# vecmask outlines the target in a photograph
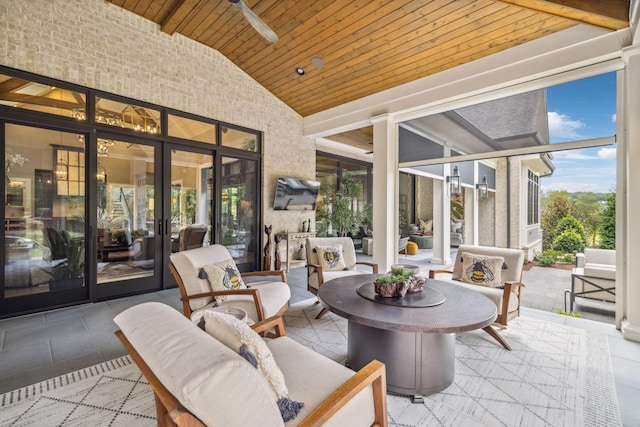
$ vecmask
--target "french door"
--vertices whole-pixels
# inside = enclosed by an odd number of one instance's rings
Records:
[[[99,134],[97,141],[96,190],[92,201],[95,205],[95,231],[92,235],[95,243],[96,251],[91,255],[95,274],[95,298],[98,299],[162,289],[162,235],[160,227],[162,192],[158,191],[161,181],[161,152],[159,144],[150,141],[113,137],[108,134]]]

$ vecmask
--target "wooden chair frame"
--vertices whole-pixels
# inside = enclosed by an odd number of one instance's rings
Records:
[[[522,272],[520,275],[520,281],[516,282],[512,281],[503,283],[504,288],[503,290],[502,305],[493,324],[482,329],[499,342],[504,347],[508,350],[512,350],[509,345],[494,327],[501,329],[506,329],[508,321],[520,315],[521,289],[526,286],[521,282]],[[517,309],[511,313],[509,313],[508,309],[512,291],[517,295],[518,302],[517,305]],[[438,274],[447,274],[451,276],[454,273],[450,270],[429,270],[429,279],[436,279]]]
[[[367,386],[372,385],[374,404],[375,420],[372,426],[386,427],[388,425],[386,395],[386,376],[385,365],[377,360],[373,360],[335,390],[305,418],[301,420],[298,425],[302,427],[320,427],[355,396]],[[186,409],[179,401],[162,383],[128,340],[122,331],[118,330],[114,333],[120,340],[151,386],[154,393],[158,426],[163,427],[175,426],[188,427],[205,427],[204,423]],[[252,327],[256,332],[262,333],[272,329],[276,331],[276,336],[285,336],[284,324],[281,317],[275,316],[256,323]]]

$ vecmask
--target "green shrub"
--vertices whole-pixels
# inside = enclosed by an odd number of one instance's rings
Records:
[[[572,253],[564,253],[560,251],[551,249],[535,255],[535,259],[539,262],[542,267],[548,267],[558,263],[575,263],[575,255]]]
[[[584,251],[585,243],[584,237],[580,235],[578,231],[574,229],[566,229],[559,234],[554,240],[551,248],[562,253],[580,252]]]
[[[572,215],[567,215],[560,220],[557,225],[554,231],[554,240],[564,232],[568,230],[575,230],[579,235],[583,242],[586,242],[586,235],[583,224],[577,219]]]
[[[557,261],[559,254],[557,251],[552,250],[548,250],[541,253],[536,254],[535,258],[539,261],[540,265],[544,267],[548,267],[554,265]]]

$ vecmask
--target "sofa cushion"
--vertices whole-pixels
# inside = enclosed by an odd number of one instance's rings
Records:
[[[294,418],[305,404],[293,401],[288,397],[288,391],[283,374],[268,347],[261,337],[244,322],[233,316],[224,313],[208,310],[204,314],[206,332],[249,361],[265,378],[275,393],[280,411],[285,422]]]
[[[502,287],[501,273],[504,262],[504,258],[499,256],[487,256],[477,255],[465,252],[460,255],[462,262],[462,273],[460,278],[463,282],[477,285],[493,287]]]
[[[285,336],[267,342],[268,345],[287,381],[289,395],[292,399],[304,401],[305,405],[295,420],[288,422],[287,426],[296,424],[297,419],[303,419],[334,390],[354,374],[353,371],[306,347]],[[372,389],[370,385],[359,393],[324,424],[325,427],[344,426],[371,426],[374,420],[374,411],[373,402],[371,398]]]
[[[284,425],[277,406],[274,392],[261,374],[232,350],[200,329],[182,314],[168,305],[157,302],[149,302],[134,306],[117,315],[114,321],[165,387],[191,412],[207,425],[241,426],[250,425]]]
[[[342,245],[338,244],[334,244],[336,245],[324,246],[317,245],[315,248],[317,252],[321,267],[323,268],[323,273],[326,269],[326,271],[341,271],[346,269],[346,266],[343,254],[343,250]]]
[[[221,291],[247,288],[233,259],[228,259],[224,261],[203,266],[202,269],[204,271],[213,291]],[[228,296],[218,296],[214,298],[218,302],[222,302],[226,300]]]
[[[600,264],[586,263],[583,270],[584,272],[584,276],[591,277],[606,279],[611,280],[615,280],[616,276],[616,271],[615,266],[608,265],[604,264]]]

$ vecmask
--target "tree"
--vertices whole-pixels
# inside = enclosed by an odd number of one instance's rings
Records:
[[[552,245],[552,249],[563,253],[582,252],[585,246],[585,233],[584,228],[580,221],[571,215],[568,215],[559,221],[555,231]]]
[[[561,219],[569,215],[573,215],[575,211],[575,204],[571,199],[569,193],[565,190],[553,191],[542,196],[542,204],[541,225],[543,236],[543,250],[547,250],[552,247],[556,228]]]
[[[330,185],[322,186],[320,190],[320,196],[316,209],[316,219],[324,222],[327,226],[331,224],[336,235],[342,237],[356,234],[358,225],[361,224],[362,218],[368,215],[357,211],[357,199],[361,192],[362,184],[348,173],[343,176],[338,189]]]
[[[599,229],[601,222],[603,209],[599,196],[593,193],[578,193],[575,203],[575,216],[579,222],[583,225],[586,238],[585,243],[589,243],[590,246],[595,247]]]
[[[615,234],[616,220],[616,193],[614,191],[607,194],[605,198],[605,207],[602,215],[602,219],[600,227],[601,232],[600,235],[600,248],[607,249],[615,249],[616,247]]]

